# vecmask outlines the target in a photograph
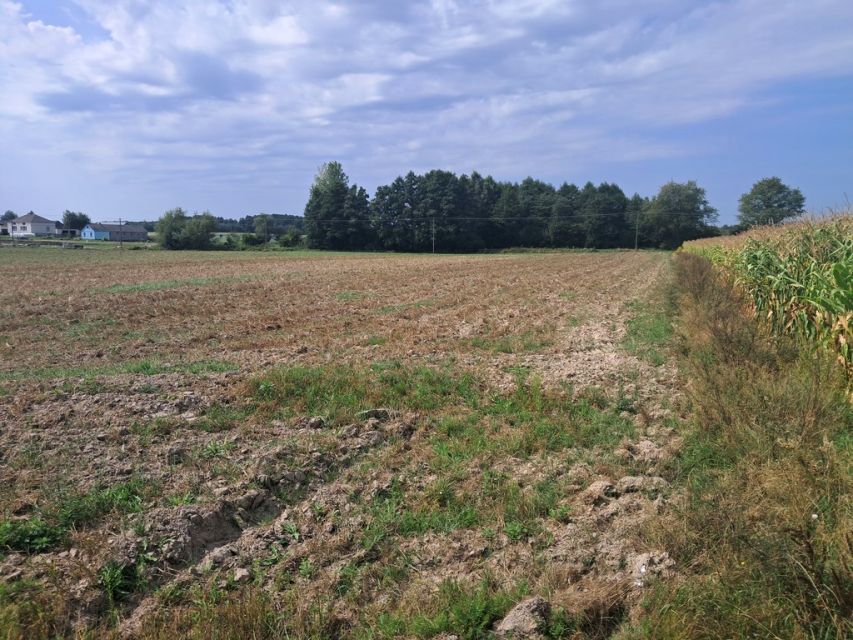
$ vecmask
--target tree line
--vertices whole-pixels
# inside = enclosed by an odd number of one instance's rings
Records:
[[[166,211],[157,222],[142,222],[148,230],[156,231],[159,244],[166,249],[243,249],[274,244],[283,247],[307,246],[320,249],[351,250],[467,252],[515,247],[644,248],[675,248],[690,239],[736,232],[754,225],[776,223],[804,212],[805,199],[799,189],[789,187],[776,177],[762,179],[740,198],[737,225],[715,227],[716,209],[709,204],[704,190],[695,181],[666,183],[653,197],[627,196],[616,183],[575,185],[564,183],[558,187],[530,177],[518,183],[501,182],[475,172],[459,176],[449,171],[433,170],[421,175],[411,172],[377,188],[372,199],[364,188],[351,183],[339,162],[328,162],[320,167],[311,186],[304,215],[262,214],[245,216],[240,219],[216,217],[207,212],[190,216],[181,208]],[[80,229],[90,222],[85,213],[66,210],[63,215],[64,227]],[[3,222],[15,219],[17,215],[9,209],[2,215]]]
[[[456,252],[515,247],[555,247],[604,248],[637,247],[672,249],[689,240],[722,233],[714,224],[718,211],[708,203],[705,191],[695,181],[666,183],[654,197],[627,196],[616,183],[575,185],[564,183],[558,187],[530,177],[520,182],[501,182],[475,172],[459,176],[449,171],[433,170],[421,175],[411,172],[377,188],[372,200],[364,188],[351,184],[340,162],[322,164],[311,187],[304,214],[309,247],[321,249],[346,250],[431,251]],[[755,183],[752,191],[741,198],[741,223],[745,226],[776,221],[802,212],[804,202],[798,190],[785,187],[777,177]]]

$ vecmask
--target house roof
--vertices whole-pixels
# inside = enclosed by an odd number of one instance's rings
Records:
[[[137,224],[124,224],[120,225],[116,224],[94,223],[90,223],[88,226],[96,231],[100,231],[130,233],[142,233],[147,234],[147,231],[143,225]]]
[[[11,222],[18,223],[36,223],[55,224],[55,221],[49,220],[38,215],[34,213],[30,213],[19,217]]]

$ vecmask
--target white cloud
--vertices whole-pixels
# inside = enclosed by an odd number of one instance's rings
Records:
[[[101,35],[84,35],[68,23],[53,24],[22,2],[0,1],[0,82],[5,89],[0,106],[0,129],[7,141],[4,166],[15,166],[14,156],[69,158],[94,172],[119,174],[144,183],[182,175],[173,188],[180,189],[188,172],[203,183],[224,175],[245,176],[281,167],[306,166],[308,173],[324,158],[354,159],[372,175],[441,166],[532,172],[544,157],[578,163],[599,159],[621,143],[620,157],[628,161],[686,153],[686,147],[658,137],[656,132],[675,124],[706,122],[763,102],[762,90],[787,80],[853,74],[853,3],[837,0],[806,3],[788,0],[734,0],[714,3],[536,0],[434,0],[417,4],[367,0],[278,2],[273,0],[57,0],[84,10]],[[23,168],[14,180],[28,180]]]

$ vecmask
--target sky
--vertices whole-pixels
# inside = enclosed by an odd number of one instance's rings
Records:
[[[853,2],[849,0],[724,0],[712,3],[683,0],[354,0],[333,2],[326,0],[0,0],[0,208],[58,218],[65,209],[85,212],[94,220],[153,219],[174,206],[231,218],[260,212],[302,214],[315,171],[324,161],[339,160],[352,180],[370,191],[411,170],[422,172],[437,168],[516,181],[531,176],[553,183],[617,182],[627,194],[653,195],[667,181],[697,180],[724,223],[735,222],[738,197],[759,179],[773,175],[801,189],[812,212],[841,207],[853,196]]]

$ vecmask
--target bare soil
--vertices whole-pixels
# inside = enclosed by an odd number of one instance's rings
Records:
[[[251,582],[275,595],[297,590],[303,600],[328,601],[341,630],[369,626],[383,611],[410,616],[448,580],[474,583],[485,574],[543,596],[555,607],[621,623],[653,578],[674,570],[665,549],[646,549],[638,532],[666,508],[672,497],[660,469],[680,446],[674,431],[681,405],[673,365],[648,363],[624,349],[625,327],[637,301],[654,303],[668,264],[666,254],[622,252],[455,256],[213,254],[140,252],[72,252],[18,249],[0,252],[0,260],[27,285],[0,293],[0,417],[0,510],[7,520],[31,518],[70,492],[84,493],[140,479],[147,488],[138,511],[108,514],[76,527],[62,546],[39,554],[7,550],[0,561],[0,580],[31,583],[63,600],[77,628],[111,628],[126,636],[144,633],[150,618],[162,614],[164,593],[183,593],[197,585],[229,590]],[[384,362],[442,367],[477,378],[484,394],[512,393],[522,370],[550,393],[568,393],[567,401],[603,396],[608,407],[627,397],[631,405],[614,417],[629,421],[633,431],[614,445],[473,456],[451,473],[453,492],[458,498],[482,492],[484,468],[505,475],[525,495],[546,480],[558,486],[564,517],[542,517],[540,530],[516,537],[501,521],[398,536],[380,559],[363,541],[374,517],[370,506],[399,488],[416,503],[442,480],[434,461],[438,414],[401,410],[333,427],[308,420],[245,410],[249,382],[274,367],[368,366]],[[104,566],[141,566],[147,583],[112,607],[102,585]],[[362,578],[356,595],[336,589],[347,567],[357,567]],[[402,558],[406,569],[392,582],[364,578],[371,571],[379,574]],[[510,429],[501,423],[496,438]]]

